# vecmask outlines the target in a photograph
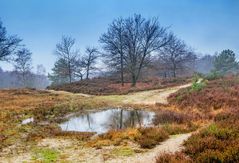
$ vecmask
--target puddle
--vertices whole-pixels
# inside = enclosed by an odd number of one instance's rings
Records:
[[[34,118],[28,118],[24,120],[23,120],[21,124],[24,125],[30,123],[34,121]]]
[[[152,125],[153,120],[155,113],[153,112],[144,111],[136,110],[114,109],[109,109],[107,110],[99,111],[86,114],[83,114],[69,118],[69,120],[60,124],[61,129],[64,131],[71,131],[90,132],[94,132],[98,133],[98,134],[107,132],[108,130],[115,129],[120,129],[132,127],[144,127]]]

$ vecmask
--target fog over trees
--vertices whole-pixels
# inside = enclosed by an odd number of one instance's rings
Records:
[[[57,59],[53,67],[47,78],[45,69],[43,65],[37,65],[37,72],[33,72],[31,53],[26,46],[22,44],[22,39],[15,35],[9,35],[6,29],[0,21],[0,62],[7,62],[15,67],[13,71],[5,71],[0,68],[0,88],[16,88],[23,87],[44,88],[50,84],[48,78],[52,85],[58,85],[92,78],[96,76],[98,71],[106,77],[114,78],[121,82],[122,87],[126,83],[131,82],[131,86],[136,86],[138,81],[148,77],[173,78],[184,76],[190,76],[196,72],[206,74],[211,72],[215,72],[223,74],[230,73],[238,73],[239,68],[235,53],[230,50],[224,50],[219,54],[199,56],[193,49],[171,31],[169,27],[163,27],[157,17],[145,18],[140,15],[136,14],[125,18],[120,17],[112,21],[105,32],[99,38],[100,47],[95,47],[91,45],[85,48],[81,53],[76,44],[76,40],[72,37],[63,35],[61,39],[56,45],[54,55],[56,55]],[[107,70],[103,72],[99,67],[99,63],[103,66],[107,67]]]
[[[1,21],[0,22],[0,62],[8,62],[8,63],[13,65],[15,70],[11,71],[4,71],[0,66],[0,88],[15,88],[30,87],[42,89],[47,88],[45,87],[49,85],[49,82],[45,74],[40,74],[32,72],[31,55],[32,54],[22,43],[21,45],[22,40],[15,35],[8,35],[6,28],[3,25]]]

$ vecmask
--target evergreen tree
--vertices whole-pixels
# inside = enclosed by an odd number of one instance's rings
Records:
[[[231,50],[227,49],[229,50],[223,50],[220,54],[215,57],[214,65],[215,71],[220,73],[225,74],[229,72],[232,72],[233,73],[238,71],[238,62],[236,61],[236,57],[235,53]]]

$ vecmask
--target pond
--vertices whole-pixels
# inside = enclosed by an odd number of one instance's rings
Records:
[[[83,114],[69,118],[69,120],[60,124],[61,129],[64,131],[72,131],[89,132],[104,133],[112,129],[119,129],[137,127],[146,127],[152,125],[153,119],[155,115],[155,113],[153,112],[137,110],[114,109],[113,109],[106,109],[108,110],[104,110],[96,112],[91,112]]]

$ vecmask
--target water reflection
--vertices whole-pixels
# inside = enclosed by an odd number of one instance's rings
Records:
[[[154,117],[154,113],[150,112],[135,110],[114,109],[110,109],[106,110],[92,113],[84,114],[70,118],[69,120],[59,125],[64,131],[72,131],[93,132],[102,133],[106,132],[111,129],[121,129],[131,127],[139,127],[148,126],[153,123],[152,122]]]

